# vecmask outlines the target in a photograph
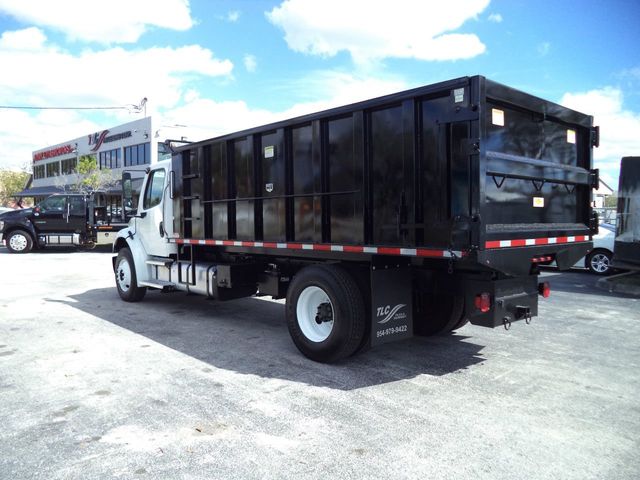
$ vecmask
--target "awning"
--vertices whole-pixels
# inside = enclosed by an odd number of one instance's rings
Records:
[[[16,197],[38,197],[49,196],[58,193],[67,193],[68,191],[64,187],[52,186],[43,186],[37,187],[28,188],[11,196]]]
[[[44,186],[27,188],[13,195],[13,197],[46,197],[54,194],[67,193],[75,193],[71,186],[59,186],[51,185],[49,186]],[[122,195],[122,190],[121,181],[119,180],[115,185],[105,188],[102,192],[109,195]],[[143,178],[133,178],[132,183],[134,192],[139,192],[142,185]]]

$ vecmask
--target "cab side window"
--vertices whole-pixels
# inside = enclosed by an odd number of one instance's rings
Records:
[[[40,209],[43,213],[48,212],[63,212],[66,206],[67,197],[63,195],[58,195],[49,197],[42,202],[38,205]]]
[[[84,198],[77,196],[69,196],[69,210],[71,215],[83,215],[85,212],[85,207]]]
[[[151,177],[147,184],[143,202],[143,209],[149,209],[161,203],[165,177],[165,169],[160,169],[152,172]]]

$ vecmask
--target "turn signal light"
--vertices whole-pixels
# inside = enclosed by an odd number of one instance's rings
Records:
[[[475,300],[475,307],[483,313],[485,313],[489,311],[491,307],[491,301],[490,294],[485,292],[481,294],[476,295]]]
[[[551,291],[550,285],[548,282],[538,283],[538,288],[539,294],[545,298],[549,298]]]

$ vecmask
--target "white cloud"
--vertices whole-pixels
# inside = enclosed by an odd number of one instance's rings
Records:
[[[4,31],[0,37],[0,49],[5,50],[28,51],[36,51],[42,49],[46,38],[43,32],[39,29],[35,27],[31,27],[26,29],[17,31]]]
[[[453,33],[467,21],[476,18],[488,5],[490,0],[454,0],[438,4],[421,0],[397,0],[393,3],[369,2],[364,7],[362,2],[354,0],[285,0],[281,5],[266,13],[269,20],[284,30],[286,43],[292,50],[303,53],[328,57],[334,56],[341,51],[348,51],[356,62],[363,63],[386,58],[412,58],[420,60],[451,60],[471,58],[483,53],[486,47],[475,34]]]
[[[185,94],[185,105],[163,111],[161,123],[169,125],[178,124],[187,125],[188,136],[189,140],[199,140],[300,116],[402,90],[408,88],[404,82],[392,79],[379,79],[339,72],[328,72],[313,72],[307,76],[284,85],[288,92],[301,89],[307,92],[313,92],[310,97],[281,111],[274,111],[251,108],[245,101],[218,101],[201,97],[196,91],[190,91]]]
[[[539,44],[538,43],[537,49],[539,56],[542,57],[546,56],[550,53],[551,47],[551,43],[549,42],[543,42]]]
[[[244,65],[246,69],[249,73],[254,73],[257,69],[257,60],[255,56],[250,54],[246,54],[243,59]]]
[[[236,11],[231,11],[227,13],[226,19],[228,22],[233,23],[237,22],[239,20],[241,13],[240,11],[234,10]]]
[[[493,13],[489,15],[488,20],[491,22],[497,23],[501,23],[503,20],[503,18],[501,14],[497,13]]]
[[[620,159],[625,156],[636,155],[640,152],[640,113],[624,109],[623,93],[620,89],[612,87],[605,88],[578,93],[566,93],[561,100],[561,104],[568,107],[594,116],[594,124],[600,126],[600,147],[594,150],[595,167],[601,169],[601,175],[612,188],[617,189],[618,182]]]
[[[192,27],[193,23],[190,12],[188,0],[164,0],[160,2],[153,0],[111,0],[107,3],[98,5],[84,0],[20,0],[0,0],[0,12],[12,16],[20,21],[57,30],[67,35],[69,39],[105,43],[132,43],[137,41],[143,33],[150,28],[157,27],[175,30],[186,30]]]
[[[123,105],[147,96],[159,107],[172,106],[177,102],[189,75],[212,77],[229,75],[234,65],[228,60],[216,59],[211,51],[196,45],[173,48],[169,47],[156,47],[144,50],[125,50],[120,47],[102,50],[85,50],[78,55],[73,55],[52,44],[40,41],[42,48],[31,50],[10,48],[11,39],[42,36],[36,28],[19,32],[4,33],[0,40],[0,64],[8,66],[0,77],[0,103],[46,106],[74,105],[92,103],[100,105]]]
[[[177,47],[158,47],[128,51],[118,47],[101,50],[85,50],[78,55],[74,55],[47,41],[43,33],[35,27],[15,32],[5,32],[0,38],[0,64],[6,66],[0,76],[0,105],[64,107],[75,106],[119,106],[137,103],[144,97],[149,98],[147,114],[152,115],[161,110],[175,107],[189,88],[191,81],[206,78],[228,78],[233,68],[231,61],[217,59],[210,50],[196,45]],[[4,146],[0,166],[20,166],[31,157],[32,150],[82,135],[89,131],[132,120],[127,110],[111,112],[101,126],[82,119],[93,118],[95,112],[61,116],[64,112],[31,112],[0,109],[0,145]],[[61,122],[49,121],[52,115]]]

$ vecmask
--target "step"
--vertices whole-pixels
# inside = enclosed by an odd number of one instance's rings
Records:
[[[175,283],[169,281],[157,280],[152,280],[148,281],[143,281],[139,282],[139,285],[145,287],[155,288],[163,290],[170,290],[175,288]]]
[[[173,259],[164,257],[152,257],[148,259],[144,262],[148,265],[161,266],[165,267],[169,267],[174,263]]]

